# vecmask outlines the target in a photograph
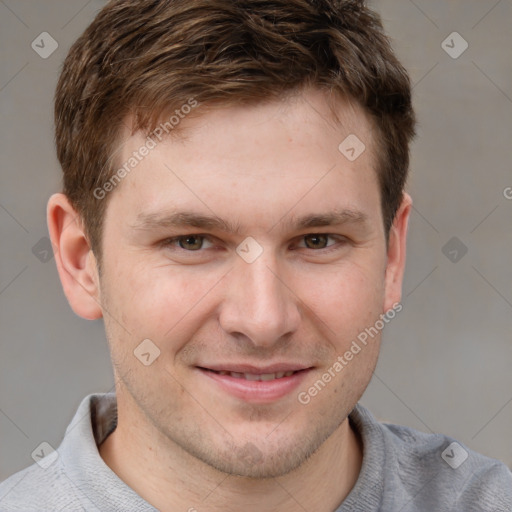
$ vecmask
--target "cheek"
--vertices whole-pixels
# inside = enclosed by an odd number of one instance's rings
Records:
[[[331,336],[340,335],[344,340],[349,335],[355,335],[362,329],[372,324],[381,312],[384,299],[384,278],[376,270],[377,266],[347,263],[337,267],[328,273],[310,273],[306,276],[302,276],[297,284],[302,291],[298,294],[303,301],[331,330]]]
[[[191,267],[181,269],[171,265],[156,267],[134,265],[130,271],[119,269],[112,279],[111,284],[123,322],[134,336],[153,338],[159,342],[168,344],[170,339],[180,339],[191,334],[188,330],[193,326],[197,327],[199,316],[205,314],[204,308],[209,302],[209,296],[223,275],[217,272],[199,272]]]

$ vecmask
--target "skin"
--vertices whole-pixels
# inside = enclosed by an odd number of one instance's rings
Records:
[[[358,106],[338,100],[340,123],[333,122],[324,93],[310,88],[293,97],[260,105],[219,108],[182,121],[183,137],[168,138],[151,151],[110,195],[104,224],[102,276],[76,213],[62,194],[54,194],[48,204],[48,221],[62,285],[73,310],[86,319],[104,318],[114,368],[118,406],[118,427],[100,447],[100,456],[116,474],[152,505],[163,511],[295,511],[299,509],[332,512],[345,499],[357,480],[362,462],[362,446],[347,418],[368,385],[379,355],[380,335],[375,337],[306,405],[299,402],[297,393],[308,390],[348,349],[357,336],[400,300],[411,197],[405,193],[386,243],[376,171],[374,133],[369,119]],[[227,393],[196,367],[228,363],[245,363],[260,366],[282,361],[302,364],[310,369],[296,391],[269,403],[252,403]],[[238,225],[239,233],[185,226],[143,227],[141,215],[165,215],[177,209],[217,216]],[[338,208],[363,212],[366,222],[296,228],[292,222],[302,215],[326,213]],[[366,144],[366,150],[352,163],[337,148],[352,133]],[[146,338],[158,347],[161,355],[145,367],[132,352]],[[246,263],[235,250],[250,235],[264,250],[254,262]],[[144,135],[125,132],[119,162],[123,162],[144,143]],[[174,236],[205,235],[180,247],[178,241],[162,243]],[[330,234],[329,238],[315,238],[314,234]]]

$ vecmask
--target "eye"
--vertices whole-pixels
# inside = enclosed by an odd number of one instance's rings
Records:
[[[333,245],[335,245],[334,243],[328,244],[329,239],[334,240],[336,238],[328,234],[309,234],[302,237],[305,243],[305,247],[312,249],[324,249]],[[342,237],[339,241],[343,241]]]
[[[197,251],[205,248],[204,246],[205,242],[211,244],[204,235],[191,234],[187,235],[184,235],[171,238],[164,241],[164,246],[169,246],[175,248],[176,244],[181,249],[192,252]]]

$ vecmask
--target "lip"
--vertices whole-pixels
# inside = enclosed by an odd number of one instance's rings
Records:
[[[203,376],[216,384],[221,391],[246,402],[257,404],[267,404],[275,402],[289,395],[300,386],[301,383],[313,368],[299,365],[281,364],[276,364],[265,367],[256,367],[249,365],[229,365],[201,367],[195,367]],[[250,380],[214,373],[217,371],[223,371],[241,373],[251,373],[257,375],[280,372],[295,371],[293,375],[268,381],[258,381]]]
[[[285,363],[276,363],[263,367],[258,367],[248,364],[231,364],[207,365],[209,366],[202,365],[197,367],[209,370],[242,373],[249,373],[258,375],[281,372],[296,371],[304,370],[310,368],[310,367],[301,364]]]

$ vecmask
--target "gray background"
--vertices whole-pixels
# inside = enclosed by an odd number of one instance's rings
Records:
[[[415,0],[387,0],[374,2],[415,85],[414,98],[420,124],[418,137],[413,147],[412,173],[408,189],[415,201],[410,227],[402,312],[387,326],[377,371],[362,401],[380,419],[451,435],[472,448],[512,465],[512,373],[509,366],[512,361],[512,201],[503,194],[512,184],[512,29],[512,5],[510,0]],[[89,322],[74,315],[63,296],[53,258],[44,263],[46,227],[45,213],[47,198],[61,187],[60,170],[54,153],[52,125],[52,98],[60,66],[68,49],[104,2],[97,0],[0,0],[1,185],[0,190],[1,261],[0,282],[0,480],[33,462],[30,454],[44,440],[57,447],[80,400],[88,393],[112,390],[113,382],[102,322]],[[31,42],[43,31],[49,32],[60,46],[45,60],[31,48]],[[442,49],[442,42],[455,30],[470,44],[467,50],[455,60]],[[462,47],[448,38],[447,42],[455,51]],[[445,245],[454,236],[459,246]],[[461,258],[463,245],[468,252]]]

